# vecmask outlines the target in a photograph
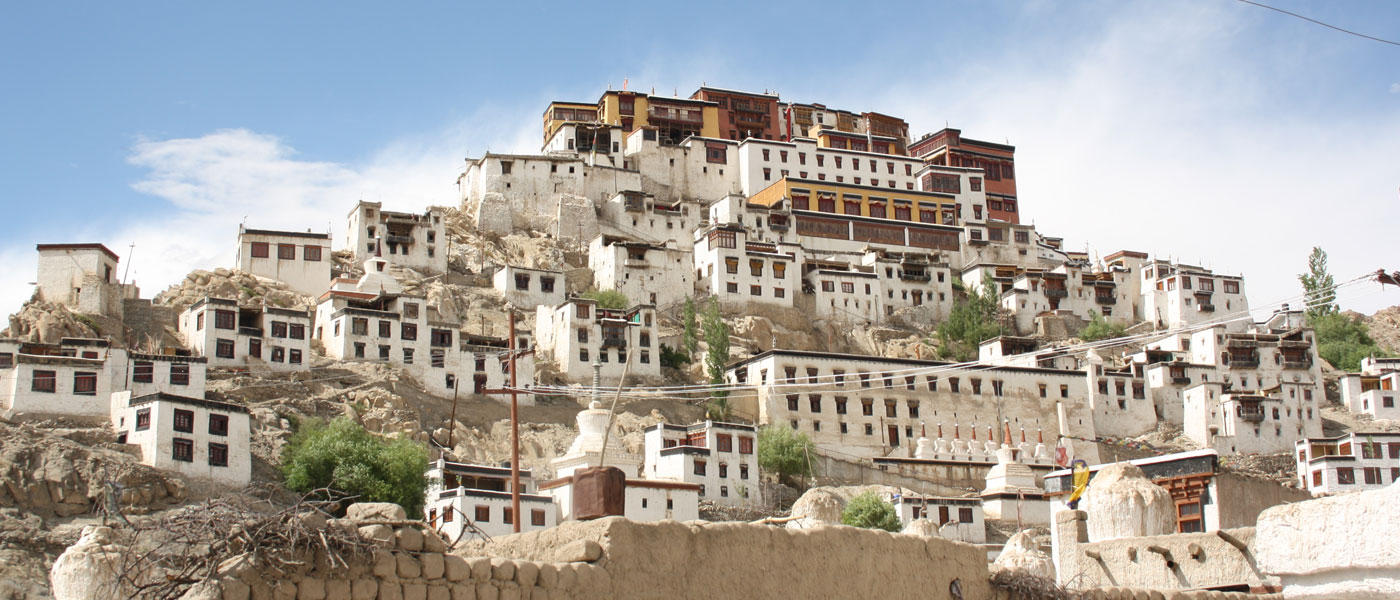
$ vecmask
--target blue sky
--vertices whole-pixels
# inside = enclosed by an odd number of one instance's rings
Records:
[[[458,202],[454,182],[464,156],[496,151],[538,151],[541,113],[550,99],[594,101],[608,85],[687,95],[701,84],[778,92],[786,99],[899,115],[919,134],[952,124],[971,137],[1016,144],[1022,215],[1070,246],[1102,255],[1128,247],[1243,274],[1255,306],[1298,294],[1296,278],[1310,246],[1323,245],[1339,278],[1400,265],[1400,47],[1371,42],[1231,0],[1182,0],[1173,2],[801,3],[606,4],[382,3],[10,3],[0,11],[0,173],[6,185],[0,232],[0,312],[13,312],[32,289],[35,243],[100,241],[124,255],[135,241],[132,275],[149,297],[193,269],[231,266],[237,225],[328,230],[340,241],[345,213],[359,197],[407,208]],[[1400,3],[1272,0],[1280,7],[1378,37],[1400,39]],[[1400,293],[1367,286],[1342,296],[1342,306],[1368,312],[1400,302]]]

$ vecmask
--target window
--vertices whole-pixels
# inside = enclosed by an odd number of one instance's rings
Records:
[[[753,296],[761,296],[761,286],[757,285],[750,285],[750,294]]]
[[[897,416],[896,402],[888,398],[885,402],[886,411],[885,412],[885,416],[888,418],[896,418]]]
[[[531,516],[531,526],[542,527],[546,525],[546,515],[544,509],[532,509]]]
[[[292,244],[278,244],[278,258],[281,260],[291,260],[295,259],[296,251],[296,246]]]
[[[401,326],[401,339],[406,340],[417,340],[417,328],[416,324],[403,323]]]
[[[392,334],[392,325],[390,321],[384,320],[380,320],[378,323],[378,337],[389,338]]]
[[[474,521],[481,523],[490,523],[490,507],[486,505],[476,505],[474,512]]]
[[[956,378],[950,378],[949,381],[950,391],[953,393],[958,393],[960,386],[960,379]]]
[[[403,318],[415,319],[418,318],[419,312],[419,306],[415,303],[405,303],[403,306]]]
[[[173,460],[184,462],[193,462],[193,449],[194,445],[192,439],[174,438],[172,445],[172,456]]]
[[[700,460],[695,460],[693,470],[694,474],[702,476],[706,475],[706,461]]]
[[[223,339],[218,339],[216,342],[216,357],[228,359],[231,359],[235,357],[235,344],[233,340]]]
[[[256,258],[269,258],[269,244],[266,242],[252,242],[250,247],[251,253],[251,257]]]
[[[361,342],[355,342],[354,345],[354,349],[353,354],[354,358],[365,358],[365,344]]]
[[[148,408],[137,410],[136,418],[135,431],[141,431],[148,430],[150,427],[150,409]]]
[[[1353,468],[1349,467],[1339,467],[1337,470],[1337,479],[1339,485],[1348,485],[1355,484],[1355,480]]]
[[[821,404],[821,395],[809,395],[809,408],[812,413],[820,413],[822,409]]]
[[[854,293],[854,287],[853,282],[841,282],[841,291],[844,293]]]
[[[873,400],[866,398],[861,399],[862,407],[862,416],[873,416]]]
[[[1372,485],[1376,485],[1382,483],[1381,475],[1379,467],[1366,467],[1362,469],[1363,471],[1363,480],[1365,484]]]
[[[368,320],[365,318],[353,318],[351,324],[352,324],[351,331],[352,335],[367,335],[368,331]]]
[[[135,361],[133,369],[133,382],[142,383],[153,383],[154,365],[152,361]]]
[[[222,329],[231,330],[235,328],[235,313],[231,311],[217,310],[219,311],[215,311],[215,320],[214,327],[217,329]]]
[[[734,282],[727,282],[726,285],[726,293],[737,293],[738,289],[738,284]]]
[[[738,259],[733,257],[725,257],[725,263],[726,273],[733,274],[738,274]]]
[[[305,339],[305,325],[301,324],[291,324],[288,326],[289,336],[292,339],[299,339],[297,340]]]
[[[1060,385],[1060,392],[1061,398],[1069,398],[1069,385]]]
[[[97,376],[95,372],[76,372],[74,375],[74,393],[80,395],[96,395]]]
[[[271,362],[275,362],[280,363],[285,362],[285,349],[281,347],[273,347],[270,358]]]
[[[303,261],[318,262],[322,260],[322,248],[319,246],[308,245],[303,247]]]
[[[1235,281],[1224,281],[1223,286],[1224,292],[1230,294],[1239,294],[1239,283]]]
[[[507,524],[513,524],[513,509],[508,507],[503,507],[502,512],[502,523]]]
[[[208,462],[209,466],[228,467],[228,444],[210,442],[208,448]]]
[[[224,436],[228,436],[228,427],[229,419],[227,415],[211,414],[209,418],[208,432],[212,435]]]
[[[732,452],[732,437],[728,434],[716,434],[716,450],[719,452]]]
[[[174,409],[173,429],[177,432],[188,433],[193,433],[194,429],[194,412],[189,410]]]
[[[529,290],[530,275],[525,273],[518,273],[514,275],[516,289],[527,291]]]
[[[189,385],[189,374],[190,368],[188,364],[171,364],[170,384],[184,386]]]
[[[835,398],[836,414],[841,415],[847,414],[847,398],[842,396],[836,396]]]
[[[744,455],[753,454],[754,450],[754,437],[739,436],[738,438],[739,446],[739,454]]]
[[[302,354],[301,350],[296,349],[292,349],[288,351],[288,364],[302,364]]]
[[[790,394],[786,396],[787,402],[788,410],[794,412],[798,410],[799,402],[799,395],[795,394]]]
[[[764,262],[759,259],[750,259],[750,267],[751,275],[755,277],[762,277]]]
[[[453,335],[452,330],[442,329],[432,329],[430,337],[430,345],[436,347],[449,347],[452,345]]]
[[[201,312],[196,315],[196,330],[203,330],[204,326],[205,316],[205,312]]]

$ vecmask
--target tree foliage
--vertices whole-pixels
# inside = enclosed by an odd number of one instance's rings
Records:
[[[695,303],[691,296],[687,296],[684,303],[683,326],[683,349],[689,357],[693,357],[697,355],[699,350],[699,328]]]
[[[342,417],[327,423],[317,420],[303,421],[282,452],[282,471],[287,488],[304,493],[324,488],[333,490],[331,500],[352,496],[363,502],[391,502],[403,506],[412,518],[421,518],[427,483],[428,454],[426,448],[406,438],[388,440],[375,436],[350,419]]]
[[[980,290],[969,289],[965,300],[956,303],[945,321],[937,327],[940,357],[963,361],[976,359],[979,345],[984,341],[1004,334],[1005,330],[999,320],[999,296],[991,276],[986,275]]]
[[[665,344],[661,344],[660,349],[660,355],[661,367],[679,369],[690,362],[690,357],[684,352],[676,350]]]
[[[1299,280],[1305,291],[1305,300],[1306,312],[1309,319],[1338,313],[1338,308],[1335,302],[1334,277],[1328,272],[1327,263],[1327,254],[1319,247],[1314,247],[1308,258],[1308,272],[1299,275]]]
[[[729,360],[730,338],[730,331],[721,311],[717,298],[712,296],[702,319],[701,327],[707,348],[705,360],[706,371],[711,384],[720,385],[724,384],[724,375]],[[708,412],[711,419],[728,420],[731,416],[731,410],[728,399],[728,392],[721,390],[716,390],[711,393],[711,399]]]
[[[846,525],[863,528],[880,529],[892,532],[899,532],[902,526],[894,507],[873,492],[866,492],[852,499],[842,511],[841,522]]]
[[[1089,324],[1079,332],[1079,338],[1084,341],[1091,342],[1121,337],[1126,334],[1126,328],[1121,324],[1108,322],[1099,312],[1091,310],[1091,316]]]
[[[1351,372],[1360,371],[1360,360],[1368,356],[1385,357],[1389,354],[1381,349],[1371,337],[1365,324],[1344,314],[1333,313],[1309,317],[1308,322],[1314,328],[1319,356],[1336,368]]]
[[[625,295],[616,290],[592,290],[582,293],[580,297],[596,301],[600,308],[609,309],[627,309],[630,305],[630,301]]]
[[[810,458],[815,446],[807,435],[784,426],[771,425],[760,429],[758,433],[758,461],[761,469],[777,474],[782,479],[805,477],[811,475]]]

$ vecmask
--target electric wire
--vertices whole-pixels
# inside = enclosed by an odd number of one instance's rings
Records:
[[[1274,11],[1319,25],[1344,33],[1366,39],[1396,46],[1400,46],[1400,42],[1393,41],[1372,36],[1349,30],[1282,9],[1250,0],[1237,0],[1239,2]]]

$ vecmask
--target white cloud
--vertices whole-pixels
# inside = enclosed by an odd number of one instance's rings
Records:
[[[1391,84],[1389,89],[1392,94],[1400,94],[1400,82],[1396,82]]]

